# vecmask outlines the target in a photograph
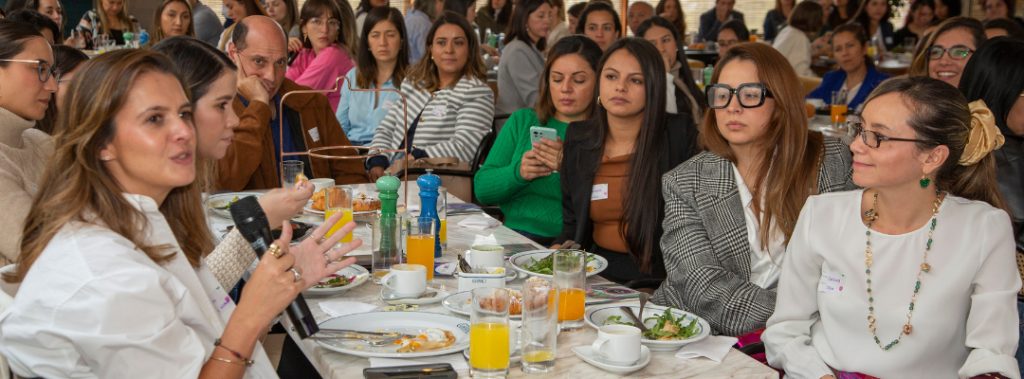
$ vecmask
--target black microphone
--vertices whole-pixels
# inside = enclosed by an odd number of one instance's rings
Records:
[[[260,259],[268,250],[270,244],[274,241],[268,221],[264,212],[255,197],[250,196],[235,201],[230,207],[230,212],[236,227],[240,233],[250,244]],[[303,297],[300,293],[286,309],[288,315],[296,331],[302,340],[320,331],[318,326]]]

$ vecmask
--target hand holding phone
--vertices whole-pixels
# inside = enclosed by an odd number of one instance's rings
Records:
[[[532,151],[540,162],[555,173],[559,170],[562,156],[562,148],[563,142],[558,138],[558,134],[556,130],[552,128],[535,126],[531,128],[531,140],[533,147]]]

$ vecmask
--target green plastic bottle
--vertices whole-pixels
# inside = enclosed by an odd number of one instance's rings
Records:
[[[703,69],[704,79],[704,83],[705,87],[711,84],[711,81],[714,67],[712,66],[714,65],[709,65]]]

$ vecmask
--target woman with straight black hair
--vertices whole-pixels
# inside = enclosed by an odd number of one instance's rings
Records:
[[[444,6],[442,11],[450,11],[458,14],[464,16],[471,25],[474,25],[477,14],[475,7],[475,0],[445,0],[443,2]]]
[[[599,2],[593,2],[586,6],[580,16],[575,30],[576,34],[583,34],[595,41],[606,52],[609,46],[623,36],[623,26],[619,16],[611,4],[597,1]]]
[[[667,97],[666,109],[668,113],[679,114],[685,113],[691,115],[695,125],[699,124],[707,105],[706,99],[692,77],[692,73],[687,63],[683,46],[683,41],[672,22],[660,16],[655,16],[641,23],[636,31],[636,36],[643,38],[655,45],[665,62],[668,76],[667,85]]]
[[[545,65],[545,52],[552,13],[552,7],[549,0],[518,0],[504,42],[505,46],[502,57],[502,63],[498,69],[498,98],[495,111],[499,114],[510,114],[522,108],[531,108],[537,105],[539,89],[538,84]]]
[[[853,19],[848,22],[852,22],[858,23],[864,28],[873,44],[878,47],[888,51],[892,50],[896,44],[894,36],[894,27],[891,22],[892,16],[892,10],[886,0],[863,0]],[[880,49],[879,54],[883,53]]]
[[[357,55],[357,65],[346,74],[347,82],[341,85],[341,98],[336,112],[336,116],[342,128],[354,146],[368,146],[372,140],[376,128],[381,123],[391,107],[401,105],[401,97],[396,92],[356,92],[349,89],[399,89],[409,66],[409,48],[407,35],[401,12],[397,9],[389,7],[376,7],[367,14],[360,37],[359,49]]]
[[[916,0],[912,2],[904,23],[904,27],[898,30],[894,34],[894,43],[898,46],[903,46],[904,49],[909,51],[916,47],[916,41],[920,41],[924,36],[924,32],[932,23],[936,19],[934,16],[935,0]],[[912,38],[914,42],[910,44],[906,43],[908,38]]]
[[[598,67],[597,107],[588,120],[570,123],[563,151],[562,170],[563,230],[554,242],[558,247],[568,240],[574,240],[586,249],[607,259],[611,265],[602,275],[613,282],[624,283],[643,278],[662,278],[666,276],[660,245],[664,207],[661,189],[661,176],[697,153],[697,130],[688,114],[672,115],[665,112],[666,83],[664,61],[655,47],[648,41],[638,38],[625,38],[609,46]]]

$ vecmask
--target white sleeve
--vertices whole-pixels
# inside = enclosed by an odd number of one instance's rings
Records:
[[[958,372],[960,378],[968,378],[987,373],[999,373],[1010,378],[1021,378],[1015,355],[1019,336],[1016,293],[1022,288],[1021,279],[1015,265],[1015,245],[1009,216],[1001,210],[991,210],[983,228],[977,228],[985,237],[976,239],[980,244],[980,266],[972,282],[973,286],[970,311],[966,326],[966,348],[971,350],[965,363]]]
[[[810,197],[803,208],[788,246],[777,289],[776,311],[767,322],[767,327],[762,336],[768,361],[771,366],[784,369],[788,377],[816,379],[833,374],[811,343],[810,327],[819,321],[816,288],[821,275],[823,258],[809,247],[810,228],[813,224],[814,197]]]
[[[173,286],[171,275],[148,268],[138,267],[114,271],[86,282],[65,301],[54,308],[39,310],[50,315],[27,312],[9,314],[2,324],[4,348],[16,373],[23,376],[77,378],[93,377],[106,378],[197,378],[209,354],[197,333],[178,313],[191,307],[196,313],[195,301],[208,301],[204,299],[194,299],[180,286]]]

